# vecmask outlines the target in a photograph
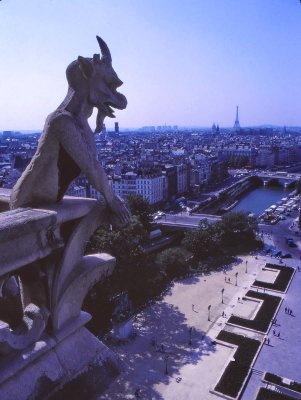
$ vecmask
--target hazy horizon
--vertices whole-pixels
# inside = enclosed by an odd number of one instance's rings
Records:
[[[281,129],[285,127],[287,129],[292,129],[296,128],[301,129],[301,125],[289,126],[283,125],[285,126],[278,125],[264,124],[259,125],[240,127],[243,129],[272,128]],[[20,129],[0,129],[0,132],[8,131],[15,132],[19,132],[23,134],[26,133],[30,134],[33,133],[41,133],[43,129],[39,128],[37,129],[26,129],[28,130]],[[181,126],[182,125],[177,125],[178,129],[181,130],[197,129],[204,130],[211,130],[212,126],[185,125]],[[150,127],[154,126],[156,128],[161,125],[149,125],[149,126],[123,127],[118,126],[120,131],[137,130],[144,128]],[[219,126],[220,129],[232,129],[232,126]],[[108,131],[114,131],[114,126],[112,126],[107,128]],[[173,127],[173,125],[170,126]]]
[[[90,57],[99,50],[95,37],[97,33],[106,41],[112,52],[113,66],[124,83],[120,90],[128,99],[127,110],[116,112],[116,119],[105,119],[106,126],[111,130],[116,120],[121,127],[133,127],[168,125],[210,127],[214,122],[221,127],[233,127],[236,105],[239,105],[241,127],[266,125],[287,126],[301,126],[301,53],[299,46],[301,35],[301,3],[297,0],[284,1],[280,0],[190,0],[186,2],[179,0],[155,0],[148,2],[137,0],[72,0],[72,6],[69,0],[32,0],[28,2],[2,0],[0,4],[0,41],[1,55],[0,130],[33,130],[32,126],[43,128],[46,116],[55,110],[65,96],[67,89],[65,73],[67,65],[79,55]]]

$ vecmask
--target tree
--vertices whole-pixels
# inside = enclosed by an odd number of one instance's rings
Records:
[[[233,247],[244,245],[249,246],[255,239],[258,226],[256,219],[245,212],[232,212],[224,215],[220,221],[210,225],[206,219],[200,221],[198,228],[195,230],[191,230],[185,233],[183,244],[194,256],[197,260],[227,253],[233,251]]]
[[[107,228],[102,227],[96,230],[89,242],[87,248],[89,253],[105,251],[116,257],[117,261],[117,264],[128,265],[132,266],[141,260],[143,257],[144,252],[141,246],[141,242],[147,238],[147,232],[139,220],[137,216],[132,216],[131,222],[127,227],[120,229],[110,230]]]
[[[127,197],[127,203],[129,207],[132,214],[133,215],[138,216],[139,219],[143,226],[147,229],[149,229],[152,221],[152,214],[150,205],[148,201],[149,200],[144,199],[141,195],[132,194]]]
[[[187,265],[185,252],[179,248],[171,248],[164,250],[157,256],[156,260],[156,264],[160,271],[167,274],[169,277],[173,277],[181,275],[187,271]]]
[[[221,231],[224,244],[229,245],[234,245],[243,241],[247,242],[255,239],[256,232],[258,231],[258,224],[255,217],[250,216],[248,212],[241,211],[239,212],[230,212],[223,215],[222,220],[220,224]]]
[[[201,220],[197,229],[186,232],[184,237],[183,244],[193,255],[196,259],[205,258],[214,254],[218,254],[220,251],[220,231],[218,223],[214,224],[209,224],[207,219]]]

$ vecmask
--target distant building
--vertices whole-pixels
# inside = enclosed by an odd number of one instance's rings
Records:
[[[189,188],[189,168],[187,164],[181,164],[176,166],[177,174],[177,194],[182,194],[188,192]]]
[[[70,196],[79,197],[89,197],[91,196],[87,196],[86,189],[85,187],[76,185],[77,184],[73,182],[69,187],[67,192],[66,194]]]
[[[239,132],[241,127],[240,126],[239,119],[238,110],[238,105],[236,108],[236,117],[233,128],[235,132],[236,131],[237,132],[238,130]]]
[[[153,175],[147,176],[139,176],[135,173],[129,172],[119,177],[113,178],[112,185],[114,192],[122,198],[126,199],[129,195],[134,194],[141,195],[144,199],[148,200],[150,204],[155,204],[163,201],[163,194],[164,190],[165,178],[160,174]]]
[[[13,136],[13,132],[11,131],[3,131],[3,139],[11,138]]]
[[[171,201],[175,200],[175,199],[177,195],[177,167],[174,165],[169,164],[165,164],[162,169],[162,174],[166,177],[167,183],[167,199],[165,200]]]
[[[213,135],[215,135],[217,130],[217,128],[214,122],[211,129]]]
[[[275,152],[269,147],[271,146],[266,146],[268,147],[263,147],[258,150],[258,153],[256,157],[256,166],[261,167],[273,167],[271,166],[275,165]]]

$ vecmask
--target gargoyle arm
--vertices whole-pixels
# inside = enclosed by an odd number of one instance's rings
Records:
[[[62,116],[55,118],[50,125],[51,132],[56,135],[57,139],[65,150],[78,166],[83,174],[85,175],[88,181],[98,192],[102,193],[108,204],[112,203],[115,194],[109,184],[107,176],[104,170],[97,159],[94,139],[92,131],[91,132],[81,131],[76,127],[71,116],[62,115]]]

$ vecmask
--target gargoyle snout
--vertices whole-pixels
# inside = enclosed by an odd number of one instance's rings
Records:
[[[123,83],[118,77],[115,81],[115,84],[116,88],[122,86],[123,84]]]
[[[117,93],[116,99],[117,101],[115,107],[116,108],[121,110],[126,108],[127,104],[127,100],[125,96],[123,94],[119,93]]]

